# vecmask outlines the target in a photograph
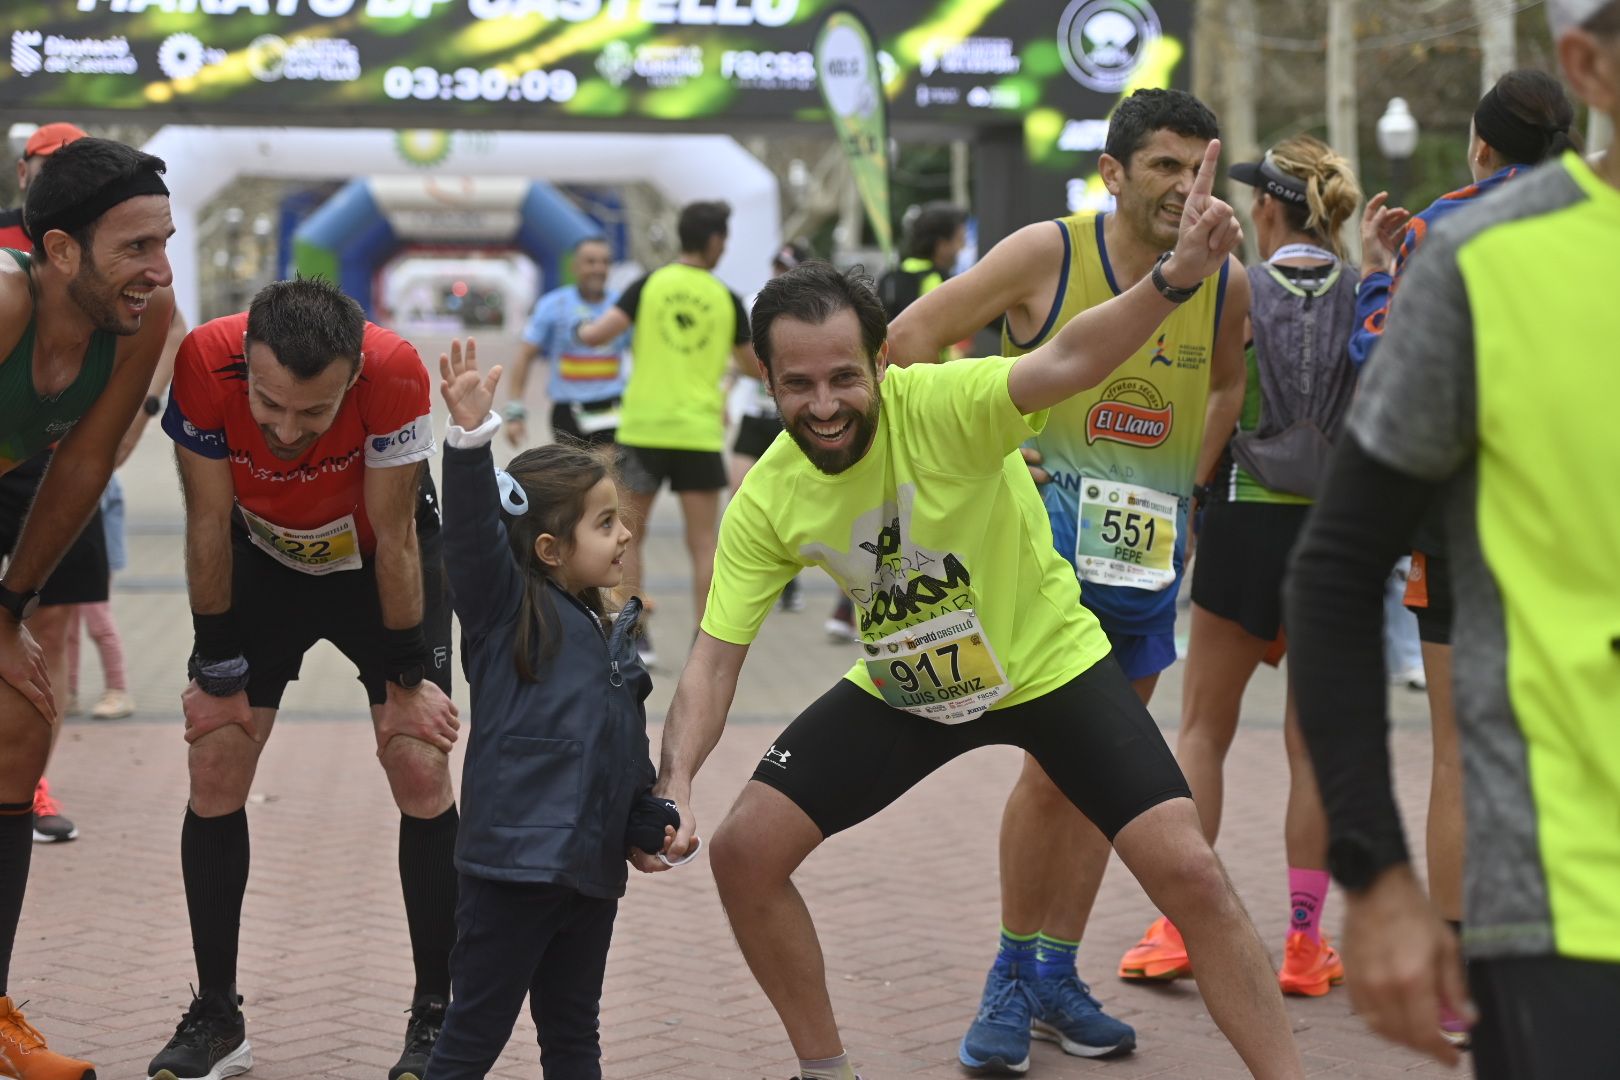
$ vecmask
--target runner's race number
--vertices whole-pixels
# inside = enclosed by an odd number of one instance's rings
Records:
[[[299,572],[319,576],[334,572],[360,569],[362,565],[357,527],[352,513],[313,530],[298,530],[276,525],[243,508],[242,512],[252,543],[284,565]]]
[[[1136,485],[1086,478],[1081,483],[1080,514],[1075,562],[1083,581],[1159,591],[1175,581],[1174,556],[1178,517],[1178,497]]]
[[[972,609],[943,615],[865,645],[868,676],[890,706],[940,723],[955,724],[975,718],[1012,690],[1004,671]]]

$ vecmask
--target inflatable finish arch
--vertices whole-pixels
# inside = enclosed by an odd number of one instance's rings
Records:
[[[779,190],[774,174],[733,139],[725,135],[583,134],[516,132],[444,132],[441,157],[429,164],[407,158],[399,132],[381,129],[253,128],[170,126],[159,131],[144,149],[165,159],[177,238],[168,248],[180,310],[194,326],[199,316],[197,221],[203,207],[241,174],[312,182],[339,176],[511,177],[567,183],[646,182],[676,204],[716,197],[732,203],[730,242],[716,273],[739,295],[750,295],[765,281],[780,235]]]
[[[294,267],[301,276],[323,276],[335,282],[366,309],[368,318],[375,318],[372,282],[377,269],[403,242],[418,239],[481,241],[514,244],[536,263],[548,288],[563,281],[562,259],[580,239],[601,233],[603,229],[548,183],[464,178],[452,181],[423,177],[386,180],[354,179],[313,213],[294,233]],[[418,208],[453,210],[448,223],[440,223],[429,232],[413,227]]]

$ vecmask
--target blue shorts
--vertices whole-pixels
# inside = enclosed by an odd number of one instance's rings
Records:
[[[1156,675],[1170,667],[1177,659],[1174,630],[1160,633],[1140,634],[1117,632],[1110,627],[1108,620],[1099,617],[1099,621],[1113,648],[1113,655],[1128,680],[1132,681]]]

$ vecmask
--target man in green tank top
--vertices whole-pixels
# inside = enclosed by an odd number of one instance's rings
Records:
[[[712,272],[726,249],[730,208],[724,202],[695,202],[682,209],[677,227],[682,250],[678,259],[631,284],[602,316],[579,327],[576,335],[587,346],[603,345],[634,326],[631,347],[633,366],[623,397],[617,441],[624,449],[623,470],[629,493],[628,513],[633,521],[647,522],[655,497],[666,480],[681,502],[686,541],[692,565],[694,618],[701,622],[710,584],[718,536],[720,494],[729,484],[724,459],[724,394],[721,383],[729,367],[748,375],[758,375],[742,300]],[[639,528],[625,559],[624,586],[631,594],[641,595],[644,530]],[[655,663],[645,632],[637,641],[645,664]]]
[[[54,1054],[39,1043],[10,998],[6,981],[31,858],[34,793],[59,726],[60,701],[52,691],[65,685],[65,610],[39,606],[58,563],[92,515],[110,478],[119,444],[146,396],[167,336],[173,304],[166,244],[173,231],[161,160],[106,139],[83,138],[52,153],[26,193],[25,218],[33,252],[0,255],[0,475],[34,467],[41,454],[56,447],[33,502],[0,505],[0,537],[10,556],[0,581],[0,745],[7,749],[0,757],[0,1074],[20,1078],[93,1075],[90,1065]]]

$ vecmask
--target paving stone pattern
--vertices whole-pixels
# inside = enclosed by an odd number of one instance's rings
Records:
[[[130,508],[131,567],[115,583],[114,608],[123,633],[139,715],[121,722],[69,721],[49,772],[57,794],[83,832],[77,843],[38,848],[14,966],[13,991],[58,1049],[94,1059],[104,1079],[135,1079],[173,1031],[194,978],[179,865],[179,831],[188,788],[177,698],[190,634],[182,576],[182,526],[167,442],[154,430],[124,472]],[[395,861],[398,816],[376,761],[362,694],[343,658],[322,644],[291,689],[248,805],[254,853],[242,935],[241,983],[259,1080],[319,1077],[383,1080],[401,1048],[412,977]],[[866,1078],[960,1076],[954,1048],[973,1013],[998,930],[996,842],[1001,807],[1020,764],[1016,750],[994,747],[948,765],[894,807],[815,853],[798,876],[827,952],[828,978],[848,1046]],[[654,877],[634,876],[618,920],[602,1012],[606,1076],[778,1080],[792,1073],[792,1049],[731,939],[704,856],[689,866]],[[1140,890],[1117,862],[1110,870],[1081,952],[1081,969],[1111,1012],[1138,1027],[1139,1050],[1121,1061],[1069,1059],[1051,1044],[1036,1043],[1030,1077],[1237,1077],[1245,1073],[1189,983],[1149,989],[1119,983],[1113,966],[1154,914]],[[776,732],[847,667],[851,651],[826,642],[821,625],[834,597],[828,581],[806,575],[807,611],[773,615],[748,662],[731,725],[700,778],[694,800],[702,833],[714,828]],[[1281,831],[1286,774],[1282,744],[1282,678],[1268,669],[1256,677],[1229,764],[1221,854],[1279,962],[1288,909]],[[1320,1000],[1290,999],[1288,1010],[1312,1076],[1453,1075],[1366,1034],[1341,989]],[[667,495],[652,520],[649,581],[664,606],[654,629],[661,656],[653,705],[654,741],[692,629],[678,518]],[[1396,691],[1399,795],[1414,837],[1420,839],[1430,757],[1422,696]],[[539,1077],[534,1026],[525,1014],[493,1077]],[[1172,739],[1179,708],[1179,670],[1163,679],[1154,711]],[[83,697],[93,703],[101,678],[87,642]],[[1343,905],[1333,897],[1326,922],[1335,935]]]

